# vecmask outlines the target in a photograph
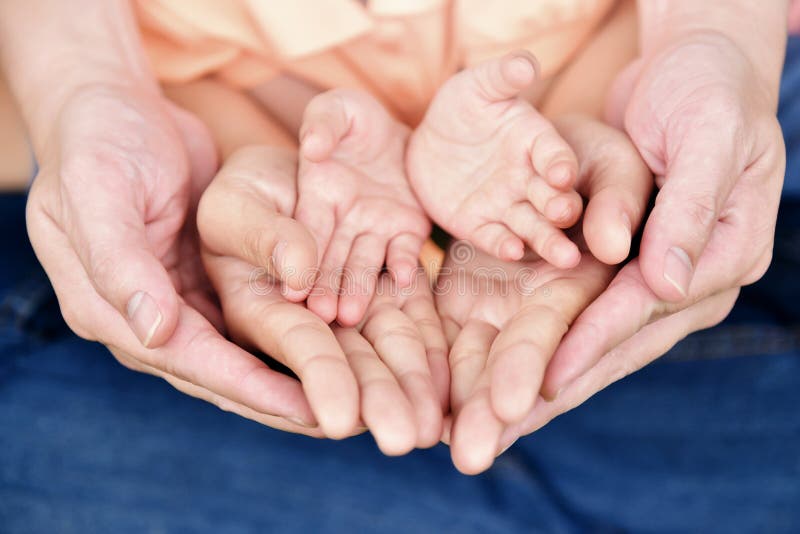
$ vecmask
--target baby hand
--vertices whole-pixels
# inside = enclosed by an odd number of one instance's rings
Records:
[[[469,240],[485,251],[503,260],[510,261],[522,258],[526,244],[546,261],[559,268],[572,268],[580,261],[580,251],[560,229],[572,226],[579,218],[582,208],[581,198],[572,188],[578,172],[576,156],[549,121],[539,114],[531,104],[519,97],[520,91],[532,84],[537,77],[537,62],[528,52],[520,51],[498,59],[490,60],[454,75],[438,92],[421,124],[410,138],[407,159],[409,179],[424,208],[434,221],[457,238]]]
[[[333,90],[317,96],[307,107],[302,128],[298,189],[299,198],[295,216],[316,238],[319,257],[319,275],[307,300],[307,307],[328,322],[338,319],[343,326],[353,326],[361,320],[369,303],[384,261],[399,287],[406,287],[412,282],[419,252],[430,231],[430,223],[410,188],[404,168],[404,154],[409,133],[406,127],[392,118],[380,104],[367,94],[349,90]],[[307,293],[287,291],[287,298],[301,301]]]

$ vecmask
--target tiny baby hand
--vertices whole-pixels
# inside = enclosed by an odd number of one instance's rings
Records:
[[[579,248],[559,229],[571,227],[579,218],[582,208],[581,198],[572,188],[578,173],[576,156],[551,123],[537,112],[531,104],[519,97],[520,92],[535,81],[538,67],[535,59],[527,52],[522,51],[487,61],[457,74],[444,85],[432,103],[422,123],[412,135],[407,155],[407,168],[412,185],[422,204],[433,220],[456,237],[469,240],[483,250],[502,260],[511,261],[523,258],[525,244],[548,262],[559,268],[573,268],[580,260]]]
[[[343,326],[353,326],[361,320],[373,294],[384,262],[400,287],[406,287],[412,282],[419,252],[430,231],[430,223],[410,188],[404,169],[404,154],[408,137],[408,128],[393,119],[381,105],[367,94],[349,90],[333,90],[317,96],[307,107],[302,128],[296,219],[306,226],[317,241],[319,260],[319,275],[307,301],[308,308],[328,322],[338,319]],[[306,297],[306,292],[289,292],[286,297],[299,301]]]

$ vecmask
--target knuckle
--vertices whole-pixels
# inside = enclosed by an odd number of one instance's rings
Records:
[[[93,246],[89,248],[89,276],[94,280],[102,284],[112,280],[116,280],[119,272],[119,265],[116,257],[113,252],[104,247],[98,246]]]
[[[740,282],[743,285],[750,285],[760,280],[767,273],[773,257],[773,247],[771,245],[767,248],[764,253],[759,256],[753,267],[749,270],[741,277]]]
[[[694,223],[698,229],[709,228],[717,220],[718,206],[717,198],[714,194],[708,193],[692,195],[685,204],[685,211],[690,221]]]
[[[241,241],[241,250],[243,258],[251,258],[258,263],[258,267],[272,267],[269,260],[271,257],[271,242],[260,228],[252,227],[245,231]]]
[[[118,279],[122,266],[117,255],[106,247],[98,245],[90,245],[89,250],[88,265],[89,263],[88,273],[91,279],[101,285],[104,285]]]
[[[420,335],[416,328],[409,325],[396,325],[383,330],[379,335],[376,341],[392,346],[406,345],[410,343],[417,345],[421,345]]]
[[[286,359],[297,352],[296,347],[308,346],[306,342],[309,340],[317,340],[330,337],[333,338],[333,334],[330,328],[321,320],[307,319],[303,319],[287,328],[279,340],[279,353]],[[313,356],[316,357],[321,357],[325,355]],[[336,355],[336,359],[341,359]]]
[[[62,317],[71,331],[81,338],[91,341],[97,340],[96,336],[92,333],[91,327],[86,324],[85,314],[80,311],[80,307],[70,303],[61,302],[60,305]]]

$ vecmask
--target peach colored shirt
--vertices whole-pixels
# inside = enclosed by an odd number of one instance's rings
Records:
[[[527,48],[540,59],[544,78],[556,74],[590,36],[617,0],[368,0],[364,3],[357,0],[136,0],[137,14],[146,48],[159,78],[164,82],[178,83],[212,75],[240,87],[251,88],[280,74],[291,74],[323,89],[348,86],[368,90],[403,119],[412,123],[419,119],[439,86],[458,69],[517,48]]]

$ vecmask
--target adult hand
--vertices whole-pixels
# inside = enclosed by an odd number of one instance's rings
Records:
[[[104,342],[124,365],[163,377],[179,389],[232,410],[260,416],[283,416],[313,424],[314,420],[298,383],[268,369],[260,360],[225,340],[211,324],[221,324],[219,310],[208,297],[210,287],[202,273],[194,214],[199,197],[216,170],[216,153],[206,129],[195,118],[171,105],[154,90],[95,83],[81,88],[63,98],[46,137],[37,140],[40,171],[30,191],[27,213],[28,228],[32,244],[55,289],[66,322],[79,336]]]
[[[630,245],[631,234],[640,222],[651,186],[651,175],[623,134],[609,127],[590,120],[575,117],[556,120],[556,128],[577,153],[582,168],[575,188],[589,200],[583,222],[583,232],[574,232],[582,254],[580,264],[572,269],[559,269],[532,255],[520,262],[503,262],[478,253],[465,242],[457,242],[451,248],[438,280],[437,303],[450,345],[452,427],[449,438],[454,464],[464,473],[476,473],[488,468],[503,448],[502,441],[508,428],[519,429],[519,424],[540,401],[537,397],[547,363],[573,320],[608,284],[617,268],[601,263],[596,257],[624,256]]]
[[[771,56],[758,65],[752,49],[745,53],[738,43],[717,31],[691,31],[658,47],[645,48],[645,55],[622,73],[611,96],[609,111],[612,122],[622,124],[654,173],[660,190],[644,229],[639,258],[625,265],[608,287],[578,318],[550,363],[542,392],[551,398],[612,351],[632,354],[626,341],[633,339],[664,352],[687,333],[721,321],[720,310],[730,311],[731,303],[725,298],[692,307],[717,295],[733,295],[738,287],[757,281],[770,264],[777,211],[785,166],[784,142],[776,119],[777,79],[760,71],[775,61]],[[662,330],[643,327],[661,318],[692,308],[684,317],[696,317],[696,328],[672,328],[673,337],[664,338]],[[629,372],[639,367],[639,355],[622,367]],[[607,378],[596,382],[605,386]],[[704,309],[707,317],[697,316]]]

